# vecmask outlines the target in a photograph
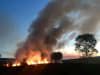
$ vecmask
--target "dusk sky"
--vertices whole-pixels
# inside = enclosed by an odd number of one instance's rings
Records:
[[[25,39],[28,34],[28,29],[33,20],[38,16],[38,14],[40,11],[41,10],[46,6],[49,0],[0,0],[0,54],[2,54],[2,57],[13,57],[14,54],[16,50],[16,44],[21,41],[25,40]]]
[[[17,48],[17,44],[25,40],[26,40],[27,36],[29,33],[28,31],[30,26],[34,20],[38,17],[41,11],[45,8],[49,1],[53,1],[51,0],[0,0],[0,53],[2,56],[3,57],[14,57]],[[98,42],[96,48],[100,50],[100,46],[99,48],[100,43],[99,40],[100,42],[99,36],[100,38],[100,33],[99,29],[100,27],[100,23],[97,21],[100,21],[100,18],[98,16],[100,12],[99,7],[100,9],[99,1],[97,0],[80,0],[81,1],[79,5],[78,6],[78,2],[75,2],[75,8],[72,6],[71,7],[72,9],[70,11],[67,9],[69,11],[63,11],[67,13],[64,18],[65,22],[66,21],[65,17],[69,18],[70,21],[71,19],[72,24],[70,25],[68,25],[66,33],[64,33],[64,34],[59,41],[65,41],[67,42],[65,47],[59,50],[62,52],[68,55],[68,53],[70,58],[70,54],[74,54],[75,54],[74,49],[74,47],[75,37],[80,33],[82,34],[85,33],[94,33]],[[60,0],[58,0],[59,7],[57,7],[57,10],[60,10],[60,6],[62,6],[63,8],[64,0],[61,3],[63,4],[59,4]],[[51,12],[50,10],[51,14],[49,12],[49,15],[55,15],[52,12],[56,13],[55,7]],[[61,18],[59,22],[56,19],[58,25],[59,27],[59,24],[58,23],[63,21],[62,20]],[[68,6],[70,7],[70,0],[67,1],[69,1],[69,5]],[[65,3],[65,7],[67,6]],[[52,16],[50,17],[52,20]],[[57,16],[53,17],[55,18]],[[55,51],[57,51],[56,48]],[[74,38],[70,38],[73,37],[74,37]],[[75,0],[71,0],[73,1]],[[61,10],[63,10],[62,8]],[[75,55],[71,55],[73,56]],[[66,0],[65,1],[66,3]],[[68,41],[69,40],[71,41]],[[71,4],[72,5],[72,3]]]

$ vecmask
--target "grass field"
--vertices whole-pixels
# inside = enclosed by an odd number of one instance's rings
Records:
[[[100,62],[98,57],[94,58],[88,58],[88,62],[87,63],[87,59],[80,59],[66,60],[63,61],[64,63],[47,64],[41,64],[33,66],[24,65],[19,67],[8,67],[0,66],[0,75],[100,75],[100,65],[99,61]]]
[[[35,66],[27,66],[13,67],[7,67],[9,68],[1,66],[0,67],[0,75],[60,75],[58,74],[63,75],[99,75],[100,73],[100,65],[98,64],[75,64],[77,63],[73,64],[72,63],[70,64],[62,63],[64,64],[44,64],[43,66],[43,64]]]

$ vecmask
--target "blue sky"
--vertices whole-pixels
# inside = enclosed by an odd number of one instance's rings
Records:
[[[2,55],[2,57],[13,57],[14,54],[16,50],[16,44],[21,41],[25,40],[26,36],[27,38],[28,33],[28,29],[33,20],[37,17],[39,12],[47,5],[48,1],[51,1],[49,0],[0,0],[0,18],[1,16],[0,21],[1,19],[0,28],[0,52]]]

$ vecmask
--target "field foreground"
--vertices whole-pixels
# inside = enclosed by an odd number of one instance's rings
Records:
[[[99,75],[100,73],[100,64],[83,64],[73,63],[75,64],[71,63],[73,64],[69,63],[71,64],[65,63],[61,64],[44,64],[33,66],[29,66],[25,65],[27,66],[23,65],[25,66],[15,67],[6,67],[0,66],[0,75]]]

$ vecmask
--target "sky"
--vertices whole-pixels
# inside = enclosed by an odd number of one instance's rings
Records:
[[[28,34],[28,30],[33,21],[38,17],[38,15],[43,8],[45,8],[48,3],[51,0],[0,0],[0,53],[2,56],[3,57],[14,57],[14,55],[15,55],[18,43],[19,43],[27,39]],[[75,24],[83,23],[81,22],[85,20],[83,19],[86,18],[87,15],[91,16],[91,14],[87,14],[88,10],[87,12],[85,12],[85,18],[84,15],[84,14],[82,14],[83,18],[79,20],[79,16],[80,12],[76,12],[69,14],[70,17],[75,20]],[[69,53],[69,59],[71,54],[75,54],[74,49],[73,42],[75,42],[75,40],[71,40],[69,45],[64,48],[66,49],[61,49],[60,51],[66,54],[67,51],[67,56]],[[70,32],[72,33],[67,34],[67,39],[65,34],[65,36],[62,37],[65,37],[65,40],[69,40],[68,37],[69,36],[74,32]],[[96,47],[99,51],[100,50],[100,46],[99,48],[100,43],[100,42],[99,42]],[[92,18],[95,17],[93,18],[97,19],[97,16],[92,13]],[[100,33],[99,31],[98,35],[100,35],[99,33]],[[84,0],[83,0],[83,4],[84,2]],[[89,13],[91,11],[90,9]],[[78,33],[77,30],[76,33]],[[96,13],[98,14],[97,11]],[[89,0],[87,0],[89,1],[91,1]],[[92,2],[93,0],[91,0]],[[97,1],[95,0],[93,1]],[[63,39],[64,41],[64,38]],[[77,54],[76,55],[77,57]],[[75,55],[74,56],[75,58]]]
[[[17,42],[18,43],[25,40],[28,34],[28,29],[33,20],[37,17],[39,12],[46,6],[49,0],[0,0],[0,53],[2,56],[3,57],[13,57],[16,51],[17,46]]]

